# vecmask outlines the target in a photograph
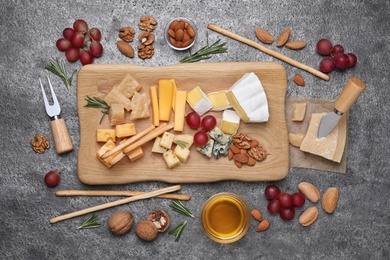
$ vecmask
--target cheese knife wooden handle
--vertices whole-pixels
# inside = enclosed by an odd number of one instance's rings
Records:
[[[360,79],[355,77],[351,77],[347,82],[340,95],[335,102],[335,109],[341,113],[345,113],[349,111],[349,110],[359,97],[365,89],[366,88],[366,84]]]
[[[55,119],[50,122],[51,129],[55,147],[57,154],[63,154],[72,151],[74,148],[64,119],[62,118],[58,118],[60,119]]]

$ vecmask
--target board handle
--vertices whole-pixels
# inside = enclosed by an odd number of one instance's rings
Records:
[[[366,85],[363,81],[358,78],[354,77],[351,77],[347,82],[342,91],[340,95],[335,102],[335,109],[340,112],[345,113],[349,111],[349,110],[353,105],[365,89]]]
[[[71,151],[74,149],[64,118],[59,118],[61,119],[56,119],[51,121],[50,124],[55,147],[57,154],[63,154]]]

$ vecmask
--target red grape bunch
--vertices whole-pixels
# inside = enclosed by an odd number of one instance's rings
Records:
[[[280,217],[284,220],[292,220],[295,215],[295,208],[299,208],[303,206],[305,202],[305,197],[302,193],[298,192],[292,194],[286,193],[281,191],[279,187],[273,184],[271,184],[266,187],[264,194],[269,201],[267,208],[271,214],[279,213]]]
[[[186,117],[186,122],[188,126],[192,129],[198,129],[200,126],[202,130],[199,131],[194,134],[194,143],[198,146],[203,146],[207,143],[209,139],[208,136],[207,131],[210,131],[216,127],[217,121],[215,117],[211,115],[208,115],[201,119],[199,115],[194,111],[189,113]]]
[[[79,58],[82,65],[91,64],[95,58],[97,58],[101,56],[103,52],[103,47],[100,42],[101,36],[101,32],[98,28],[93,28],[88,30],[88,24],[83,20],[80,19],[75,21],[72,28],[65,28],[63,31],[63,38],[58,39],[56,43],[56,47],[61,51],[65,51],[65,55],[68,61],[73,62],[77,61]]]
[[[357,58],[355,54],[351,53],[344,53],[344,47],[338,44],[333,46],[331,42],[327,39],[320,39],[316,45],[316,49],[319,54],[323,56],[331,56],[323,59],[320,63],[319,67],[320,71],[326,73],[330,72],[336,68],[340,70],[343,70],[347,68],[351,68],[355,66],[357,62]]]

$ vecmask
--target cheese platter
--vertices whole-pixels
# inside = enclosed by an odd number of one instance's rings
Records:
[[[81,182],[90,185],[117,184],[123,184],[148,181],[160,181],[170,183],[189,183],[212,182],[227,180],[250,181],[268,181],[281,180],[287,176],[289,167],[289,151],[288,134],[285,113],[285,100],[287,85],[286,71],[282,65],[272,62],[230,62],[228,63],[209,63],[181,64],[158,67],[149,67],[127,64],[94,64],[85,66],[79,71],[77,81],[77,96],[78,112],[80,123],[80,144],[78,156],[78,176]],[[109,169],[96,158],[96,153],[102,145],[96,142],[96,129],[105,128],[109,124],[105,119],[100,124],[101,112],[87,107],[85,99],[88,96],[105,96],[97,87],[99,82],[103,81],[120,82],[128,73],[143,85],[139,92],[148,94],[149,87],[157,85],[160,79],[175,79],[178,90],[189,91],[198,85],[206,94],[228,89],[245,74],[250,72],[254,73],[260,80],[267,98],[269,110],[269,121],[262,123],[245,123],[241,122],[239,132],[245,133],[261,142],[267,150],[269,154],[266,159],[251,167],[247,166],[238,168],[225,157],[221,158],[208,158],[194,150],[188,161],[173,169],[168,169],[161,156],[151,152],[153,145],[152,141],[143,145],[145,156],[131,163],[128,158],[124,158]],[[138,132],[152,124],[152,118],[133,120]],[[222,111],[214,111],[207,113],[216,116],[219,125],[221,121]],[[186,125],[181,133],[196,133]],[[186,114],[192,111],[191,107],[186,105]]]

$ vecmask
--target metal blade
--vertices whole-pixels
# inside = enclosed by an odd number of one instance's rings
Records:
[[[339,118],[340,120],[342,114],[338,114],[335,112],[331,112],[323,116],[319,125],[318,131],[317,138],[321,138],[325,137],[332,131],[339,121]]]

